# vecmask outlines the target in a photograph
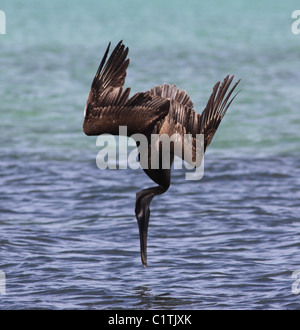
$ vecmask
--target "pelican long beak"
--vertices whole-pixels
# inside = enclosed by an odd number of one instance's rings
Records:
[[[147,239],[150,211],[149,206],[153,197],[153,194],[150,195],[145,197],[141,199],[139,205],[136,209],[136,217],[138,222],[140,239],[140,245],[141,259],[142,263],[146,268],[147,264]]]
[[[141,260],[144,267],[147,267],[147,238],[148,230],[149,218],[150,212],[148,208],[148,216],[137,217],[139,227],[140,243]]]

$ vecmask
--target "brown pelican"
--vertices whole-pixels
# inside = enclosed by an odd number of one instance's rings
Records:
[[[229,106],[237,94],[230,98],[239,81],[230,89],[234,76],[227,76],[222,83],[220,81],[216,83],[206,106],[201,114],[197,114],[193,108],[193,103],[186,92],[178,89],[175,85],[171,86],[167,84],[156,86],[149,91],[137,93],[129,98],[130,88],[123,89],[127,68],[129,64],[128,50],[120,40],[107,61],[110,44],[108,46],[94,78],[84,112],[84,118],[83,131],[88,135],[99,135],[105,133],[115,135],[119,135],[119,126],[127,126],[127,136],[139,133],[145,135],[150,142],[150,135],[155,133],[171,135],[175,133],[184,134],[191,134],[193,142],[192,151],[194,160],[196,152],[195,143],[197,134],[204,134],[204,152],[211,142],[216,131]],[[154,196],[162,194],[167,191],[170,185],[171,169],[162,167],[160,162],[159,168],[151,168],[151,147],[148,152],[149,168],[143,168],[146,174],[158,185],[153,187],[142,190],[136,194],[135,212],[139,228],[141,258],[143,265],[147,266],[147,236],[150,211],[149,206]],[[174,158],[174,148],[169,159],[171,165]]]

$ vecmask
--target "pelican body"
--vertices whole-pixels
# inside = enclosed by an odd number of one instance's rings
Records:
[[[200,115],[195,112],[193,103],[187,93],[173,85],[165,84],[154,87],[148,91],[137,93],[129,98],[130,88],[123,88],[129,63],[128,54],[128,49],[121,40],[116,46],[107,61],[110,46],[110,42],[102,59],[93,81],[84,112],[83,131],[87,136],[105,134],[119,135],[119,126],[127,126],[126,132],[129,137],[139,133],[145,135],[150,143],[152,134],[167,134],[168,136],[189,134],[192,139],[192,160],[195,160],[197,155],[196,138],[198,134],[203,134],[203,152],[207,149],[220,123],[233,100],[237,94],[231,97],[240,79],[231,87],[234,76],[227,76],[222,83],[220,81],[216,83],[206,106]],[[139,228],[141,260],[143,265],[147,266],[147,237],[150,212],[150,204],[154,196],[160,195],[167,191],[170,185],[171,173],[171,167],[176,153],[174,148],[170,150],[170,156],[168,160],[171,165],[167,168],[163,167],[161,161],[158,168],[151,168],[151,147],[148,148],[148,168],[143,168],[144,172],[155,182],[157,186],[141,190],[136,195],[135,213]],[[158,145],[159,150],[161,153],[161,145]]]

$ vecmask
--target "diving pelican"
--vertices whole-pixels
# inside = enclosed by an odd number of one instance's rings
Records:
[[[127,68],[129,64],[128,49],[121,40],[106,61],[109,52],[110,42],[107,48],[94,78],[84,111],[83,131],[88,136],[106,134],[119,135],[119,126],[127,126],[127,136],[139,133],[145,135],[150,142],[152,134],[166,134],[170,136],[176,133],[180,135],[191,134],[193,143],[192,145],[193,161],[197,152],[195,147],[197,134],[204,134],[204,152],[211,142],[216,131],[228,108],[237,94],[230,98],[240,79],[230,88],[234,76],[227,76],[222,83],[220,81],[216,83],[206,106],[201,114],[197,114],[194,109],[193,103],[186,92],[178,89],[175,85],[164,84],[160,86],[156,86],[145,92],[139,92],[129,98],[130,88],[123,89]],[[147,237],[150,211],[149,206],[154,196],[163,194],[170,187],[171,169],[163,167],[160,162],[159,168],[151,168],[151,146],[148,152],[149,167],[142,170],[157,184],[157,186],[141,190],[136,195],[135,213],[139,229],[141,260],[143,265],[147,267]],[[169,159],[171,165],[174,159],[174,149],[172,149]]]

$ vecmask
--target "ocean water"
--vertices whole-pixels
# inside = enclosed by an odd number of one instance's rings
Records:
[[[298,1],[181,1],[177,0],[73,1],[1,0],[0,9],[6,13],[6,34],[0,36],[0,270],[5,277],[0,277],[0,309],[300,309],[300,295],[292,289],[294,271],[300,270],[300,36],[292,33],[292,12],[300,7]],[[174,83],[188,91],[198,112],[202,111],[215,83],[231,73],[242,79],[238,95],[224,119],[206,154],[204,177],[199,181],[186,181],[184,171],[174,170],[169,191],[152,202],[148,242],[148,268],[143,268],[140,261],[138,228],[134,214],[135,192],[153,184],[141,170],[99,170],[96,165],[96,137],[86,137],[82,131],[83,110],[92,80],[108,42],[117,43],[121,38],[130,49],[131,62],[126,82],[133,92],[148,90],[155,84]]]

